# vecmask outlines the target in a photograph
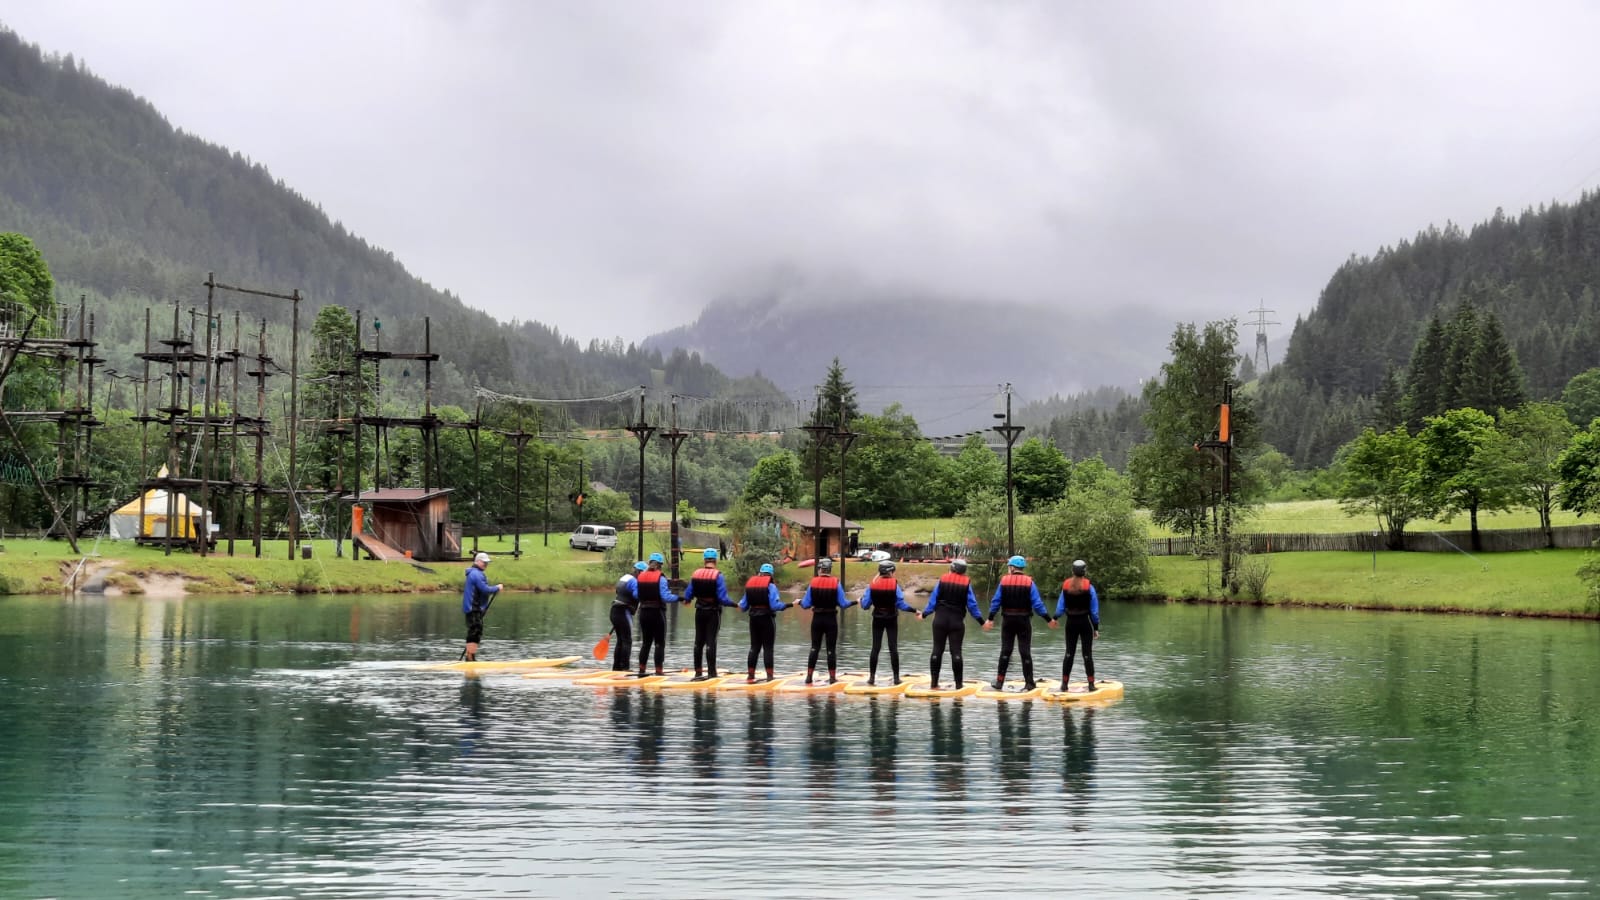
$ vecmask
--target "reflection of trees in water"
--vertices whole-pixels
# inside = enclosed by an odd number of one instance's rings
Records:
[[[1064,704],[1062,712],[1063,735],[1062,780],[1068,814],[1075,817],[1089,814],[1092,797],[1093,776],[1096,766],[1096,741],[1093,721],[1097,711],[1094,706],[1076,707]],[[1074,829],[1083,827],[1075,823]]]
[[[1012,804],[1025,799],[1030,792],[1032,744],[1031,735],[1031,711],[1034,704],[1030,702],[1019,703],[999,702],[998,707],[998,725],[1000,765],[999,770],[1001,791]],[[1022,810],[1015,806],[1007,806],[1007,813],[1018,813]]]
[[[483,681],[476,677],[469,676],[464,679],[460,692],[461,722],[462,730],[459,740],[459,752],[461,756],[470,756],[475,753],[484,736],[483,709]]]
[[[693,699],[693,723],[690,752],[690,762],[697,775],[704,780],[717,778],[716,761],[718,738],[717,734],[718,720],[717,701],[713,693],[708,691],[695,691]]]
[[[964,799],[966,779],[964,771],[965,754],[961,703],[936,701],[930,706],[931,754],[934,766],[936,784],[945,796],[956,799]]]
[[[897,725],[897,711],[902,704],[898,699],[872,697],[869,724],[869,745],[870,761],[867,773],[877,802],[873,811],[875,815],[894,815],[893,786],[896,779]]]

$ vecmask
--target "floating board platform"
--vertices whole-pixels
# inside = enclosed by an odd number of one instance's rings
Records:
[[[904,694],[907,698],[924,699],[936,699],[971,696],[976,693],[983,684],[978,681],[966,681],[962,686],[956,687],[951,683],[947,682],[936,690],[931,688],[926,684],[921,684],[908,687]]]
[[[696,679],[692,672],[689,672],[645,685],[648,689],[668,691],[679,690],[715,690],[730,677],[730,673],[715,674]]]
[[[924,685],[930,680],[927,674],[904,675],[897,684],[892,681],[892,676],[879,679],[877,684],[868,684],[866,680],[858,680],[846,685],[844,693],[854,695],[889,695],[902,694],[910,687],[916,685]]]
[[[607,674],[612,674],[615,670],[606,670],[589,667],[554,667],[521,673],[520,677],[526,679],[549,680],[570,680],[596,677]]]
[[[791,694],[815,694],[842,693],[851,682],[865,678],[865,673],[854,672],[841,675],[836,682],[830,683],[825,675],[815,675],[812,684],[806,684],[803,675],[788,681],[777,689],[778,693]]]
[[[1070,682],[1068,691],[1050,690],[1043,692],[1043,699],[1056,702],[1087,702],[1120,699],[1124,696],[1124,686],[1119,680],[1097,680],[1095,691],[1088,691],[1086,682]]]
[[[425,666],[421,667],[431,671],[456,671],[476,673],[499,672],[513,672],[551,668],[570,665],[580,660],[579,655],[553,658],[534,658],[515,660],[503,660],[464,662]]]
[[[749,683],[743,678],[736,676],[730,676],[719,684],[717,688],[719,692],[733,692],[756,693],[771,692],[776,690],[789,681],[796,678],[803,678],[804,671],[777,675],[769,680],[762,676],[757,682]]]
[[[669,675],[653,675],[639,676],[634,673],[613,671],[597,676],[583,678],[575,680],[572,684],[585,686],[622,688],[647,686],[661,682],[684,673],[680,671]]]
[[[1036,680],[1034,689],[1028,690],[1024,681],[1006,681],[1002,690],[995,690],[992,683],[981,687],[974,695],[979,698],[1001,701],[1014,701],[1040,699],[1044,693],[1044,683]]]

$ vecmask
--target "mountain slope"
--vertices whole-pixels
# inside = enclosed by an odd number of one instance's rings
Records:
[[[420,317],[432,316],[434,347],[447,361],[439,383],[447,398],[461,400],[473,379],[498,388],[524,387],[549,396],[591,395],[633,385],[671,382],[673,372],[693,370],[700,390],[721,388],[728,379],[690,358],[675,367],[669,359],[622,345],[593,343],[587,348],[536,321],[505,324],[411,275],[392,254],[359,238],[248,158],[173,128],[150,103],[89,73],[70,58],[50,58],[11,32],[0,29],[0,228],[32,236],[48,260],[65,297],[89,292],[113,366],[125,363],[143,339],[144,306],[201,303],[206,272],[215,272],[219,281],[279,291],[298,289],[309,299],[301,321],[308,329],[318,307],[335,303],[383,320],[385,337],[420,344]],[[229,295],[220,307],[286,324],[288,304]],[[286,329],[277,326],[273,336],[287,345]]]

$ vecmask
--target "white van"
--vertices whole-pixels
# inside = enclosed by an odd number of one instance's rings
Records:
[[[574,549],[583,549],[595,551],[602,551],[616,546],[618,541],[616,529],[610,526],[585,524],[569,535],[569,546]]]

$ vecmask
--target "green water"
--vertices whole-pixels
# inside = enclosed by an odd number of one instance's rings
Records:
[[[610,692],[502,675],[472,679],[403,665],[457,656],[461,621],[454,598],[236,598],[0,599],[0,897],[346,897],[629,896],[754,897],[1026,895],[1053,896],[1592,896],[1600,873],[1592,843],[1600,836],[1600,633],[1592,623],[1179,606],[1108,605],[1098,656],[1099,670],[1128,684],[1124,701],[1096,708],[883,698]],[[490,613],[486,657],[583,654],[607,628],[605,597],[505,597]],[[780,670],[804,666],[806,621],[786,612],[779,632]],[[992,677],[999,635],[967,630],[968,677]],[[860,612],[844,614],[843,666],[864,665],[869,637]],[[925,671],[929,624],[903,620],[905,668]],[[747,638],[741,617],[726,617],[721,662],[741,668]],[[1040,630],[1034,653],[1043,673],[1059,672],[1061,635]],[[686,662],[693,617],[675,617],[668,660]]]

